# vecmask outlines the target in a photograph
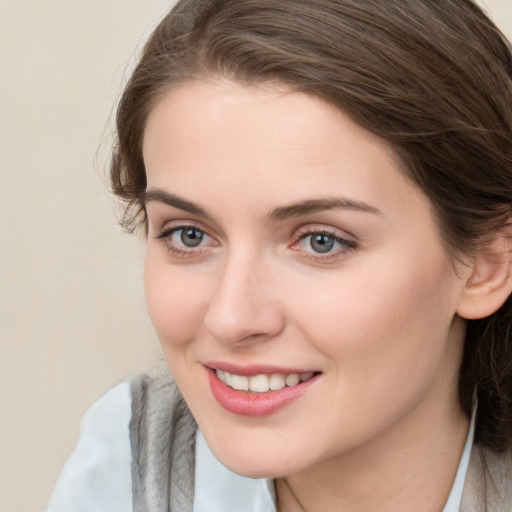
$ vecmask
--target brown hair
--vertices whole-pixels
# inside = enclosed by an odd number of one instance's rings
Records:
[[[147,186],[141,145],[148,114],[163,93],[188,81],[213,76],[225,77],[244,83],[274,82],[287,85],[290,89],[317,96],[345,111],[361,126],[389,141],[403,164],[404,172],[432,199],[443,240],[450,254],[470,253],[488,233],[508,222],[512,203],[512,57],[509,42],[472,0],[264,0],[180,0],[154,31],[124,92],[117,113],[118,143],[114,150],[111,171],[112,191],[128,203],[124,223],[129,230],[145,219],[143,196]],[[510,337],[512,306],[510,297],[500,310],[485,320],[469,321],[459,382],[461,406],[469,413],[474,389],[478,391],[477,439],[496,450],[506,449],[512,439],[512,344]]]

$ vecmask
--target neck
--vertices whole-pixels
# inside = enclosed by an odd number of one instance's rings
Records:
[[[412,411],[398,423],[364,445],[341,455],[327,460],[298,473],[275,480],[279,512],[376,512],[411,512],[441,512],[450,493],[467,436],[469,421],[455,401],[440,408],[433,418],[431,407],[419,407],[417,411]]]

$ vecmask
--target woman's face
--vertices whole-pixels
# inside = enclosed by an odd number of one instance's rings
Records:
[[[169,366],[189,406],[216,456],[234,471],[250,476],[282,476],[351,454],[416,438],[458,410],[455,391],[465,325],[455,314],[467,270],[455,273],[442,245],[428,198],[403,175],[389,145],[350,120],[346,115],[312,96],[270,88],[251,88],[226,81],[194,82],[168,93],[150,112],[143,147],[148,181],[146,204],[149,226],[145,271],[145,286],[148,309]]]

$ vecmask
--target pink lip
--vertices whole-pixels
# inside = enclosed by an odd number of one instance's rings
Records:
[[[318,379],[319,375],[314,376],[310,379],[295,386],[288,387],[278,390],[259,394],[235,390],[222,382],[217,376],[214,370],[208,369],[208,377],[211,390],[214,397],[223,408],[232,413],[243,416],[256,417],[269,415],[281,409],[305,394]],[[259,372],[253,373],[253,367],[251,367],[250,373],[241,374],[243,373],[231,372],[240,375],[256,375],[264,373],[294,373],[287,370],[283,371],[274,370],[270,371],[261,371],[261,366]],[[217,368],[226,371],[230,371],[223,368]]]
[[[225,362],[210,361],[212,362],[205,362],[203,365],[210,369],[226,371],[232,374],[251,377],[250,376],[265,374],[269,375],[278,373],[287,375],[293,373],[297,373],[299,374],[309,372],[317,373],[317,370],[311,369],[288,368],[269,365],[252,365],[240,366]]]

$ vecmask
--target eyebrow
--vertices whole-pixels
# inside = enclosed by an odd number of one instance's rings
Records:
[[[383,213],[376,208],[364,202],[352,200],[348,198],[340,197],[335,198],[313,199],[305,200],[285,206],[276,208],[271,211],[268,218],[273,221],[280,221],[314,212],[336,209],[342,209],[365,212],[377,215],[384,217]],[[151,188],[145,192],[143,200],[145,205],[149,202],[156,201],[205,218],[212,218],[205,209],[187,200],[158,188]]]
[[[210,217],[204,209],[193,203],[177,196],[164,191],[164,190],[157,188],[153,188],[146,191],[143,198],[144,205],[152,201],[164,203],[169,206],[177,208],[198,216],[205,217]]]
[[[301,201],[290,205],[274,209],[269,216],[271,220],[281,221],[293,217],[301,216],[309,213],[340,208],[342,209],[365,212],[377,215],[384,217],[383,213],[376,208],[364,202],[349,199],[341,197],[337,198],[313,199]]]

